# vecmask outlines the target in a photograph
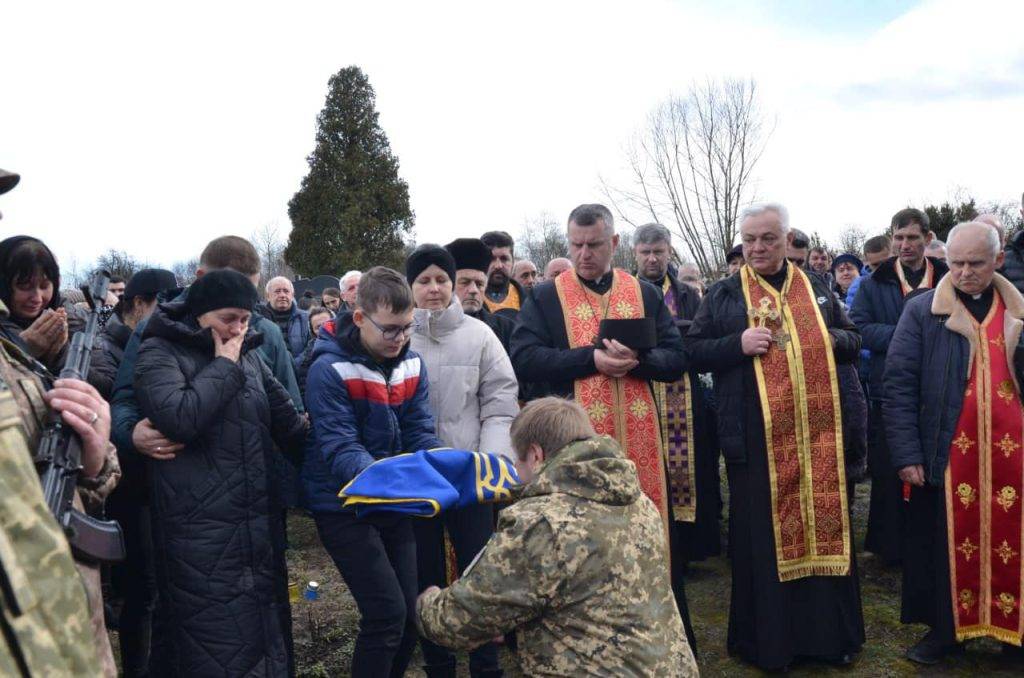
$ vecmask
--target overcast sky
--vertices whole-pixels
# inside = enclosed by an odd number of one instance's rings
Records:
[[[227,233],[247,236],[266,223],[277,223],[284,238],[288,230],[287,203],[303,177],[329,75],[350,64],[361,66],[376,90],[380,118],[410,189],[418,241],[442,242],[499,227],[517,233],[525,220],[546,211],[562,220],[577,203],[602,200],[597,176],[622,177],[623,146],[660,100],[708,77],[755,77],[766,111],[778,122],[758,171],[757,197],[787,203],[794,225],[835,238],[847,223],[879,231],[902,205],[943,200],[960,186],[982,200],[1020,199],[1024,148],[1024,2],[946,1],[911,2],[792,1],[672,2],[661,0],[487,3],[293,2],[58,3],[0,1],[0,167],[22,173],[21,186],[0,199],[0,234],[36,234],[52,246],[63,264],[88,261],[112,246],[162,265],[195,256],[210,238]]]

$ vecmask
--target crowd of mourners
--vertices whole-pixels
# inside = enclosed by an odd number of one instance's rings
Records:
[[[516,257],[514,239],[502,230],[413,249],[401,272],[381,266],[345,273],[329,288],[277,276],[264,283],[259,254],[247,239],[226,234],[205,244],[191,285],[156,267],[110,279],[107,302],[93,310],[79,291],[63,286],[59,263],[47,243],[28,235],[0,241],[0,343],[6,387],[14,392],[30,454],[51,407],[83,438],[80,500],[88,512],[120,523],[128,555],[101,574],[95,563],[78,562],[88,619],[77,629],[74,590],[64,590],[23,627],[44,568],[3,551],[5,609],[0,667],[25,675],[109,675],[146,676],[287,676],[295,673],[286,557],[288,509],[306,511],[358,607],[360,622],[350,667],[354,676],[404,676],[418,642],[427,676],[456,676],[458,651],[466,651],[471,676],[501,676],[503,646],[527,675],[697,675],[697,646],[684,593],[688,563],[724,554],[732,560],[728,653],[765,670],[783,670],[801,661],[854,664],[865,638],[852,526],[855,484],[870,479],[871,497],[864,548],[886,567],[902,567],[901,620],[931,629],[906,655],[932,665],[984,635],[1003,643],[1009,662],[1021,658],[1024,461],[1020,375],[1024,365],[1024,232],[1008,238],[997,216],[983,215],[936,240],[925,212],[907,207],[859,251],[834,254],[791,225],[782,204],[751,205],[738,220],[741,242],[724,254],[724,269],[713,276],[680,259],[668,228],[652,222],[633,231],[633,271],[611,267],[618,240],[611,211],[599,204],[580,205],[567,217],[567,256],[539,264]],[[338,495],[371,464],[403,454],[441,448],[489,452],[514,464],[520,480],[511,503],[465,503],[427,518],[396,511],[357,512]],[[94,312],[101,325],[85,380],[58,380],[71,342]],[[118,629],[120,660],[115,663],[104,626]],[[0,193],[13,188],[18,176],[0,171]],[[724,467],[729,490],[727,515],[719,487]]]

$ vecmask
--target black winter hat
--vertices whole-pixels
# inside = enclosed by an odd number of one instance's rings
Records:
[[[476,270],[487,274],[492,258],[491,250],[479,238],[459,238],[447,244],[445,248],[454,259],[456,271],[465,269]]]
[[[151,268],[147,268],[139,271],[132,275],[126,286],[123,298],[128,299],[143,295],[156,295],[164,291],[176,289],[178,285],[174,274],[170,270]]]
[[[208,312],[225,308],[237,308],[251,310],[258,303],[258,294],[251,281],[242,274],[230,269],[219,269],[207,273],[198,279],[188,290],[186,305],[193,317],[198,317]]]
[[[431,265],[436,265],[447,273],[454,286],[456,268],[455,262],[451,254],[445,249],[435,244],[424,244],[417,247],[409,256],[406,261],[405,270],[407,281],[411,285],[422,272]]]
[[[737,244],[731,249],[727,252],[726,259],[727,263],[731,262],[734,258],[743,258],[743,250],[741,244]]]

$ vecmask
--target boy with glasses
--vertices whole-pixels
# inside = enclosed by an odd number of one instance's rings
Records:
[[[307,406],[313,431],[306,453],[302,474],[310,510],[314,517],[322,543],[335,562],[359,608],[361,619],[351,667],[351,676],[403,676],[416,642],[414,616],[417,591],[416,545],[410,517],[395,512],[360,519],[337,498],[340,490],[374,461],[398,454],[440,447],[428,405],[427,378],[421,358],[407,348],[413,329],[413,296],[405,277],[389,268],[375,267],[365,273],[359,283],[354,310],[324,324],[314,347],[306,385]]]

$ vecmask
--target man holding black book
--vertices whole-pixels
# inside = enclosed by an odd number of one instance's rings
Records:
[[[686,367],[681,337],[659,289],[611,265],[618,241],[611,212],[601,204],[583,204],[573,210],[568,219],[569,254],[574,268],[536,286],[520,311],[511,343],[513,365],[521,382],[534,383],[531,396],[554,395],[575,399],[587,412],[597,434],[614,437],[636,467],[642,489],[658,508],[668,532],[670,515],[661,425],[651,381],[673,382],[681,378]],[[676,599],[686,620],[685,607],[680,581]]]

